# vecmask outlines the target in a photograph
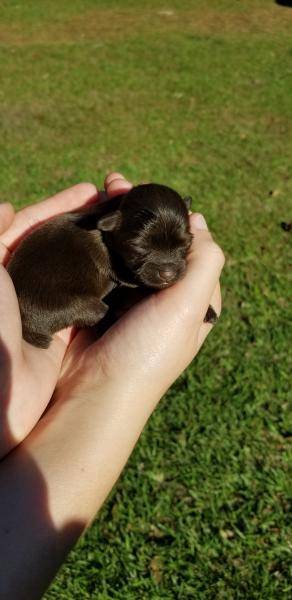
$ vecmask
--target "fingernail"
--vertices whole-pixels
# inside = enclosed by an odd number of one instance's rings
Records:
[[[205,219],[202,214],[196,214],[195,219],[195,225],[197,229],[204,230],[208,230],[208,227],[206,222]]]

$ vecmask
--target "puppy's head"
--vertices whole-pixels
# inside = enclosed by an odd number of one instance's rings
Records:
[[[138,285],[160,289],[170,286],[182,276],[186,268],[186,258],[191,242],[192,237],[189,228],[188,208],[186,203],[177,192],[165,186],[156,184],[148,184],[135,187],[129,192],[123,196],[118,210],[102,218],[98,224],[98,228],[105,232],[109,247],[120,257]]]

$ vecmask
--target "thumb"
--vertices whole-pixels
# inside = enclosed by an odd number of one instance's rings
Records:
[[[209,304],[219,279],[224,263],[224,255],[220,247],[214,241],[203,216],[198,214],[194,214],[190,216],[190,227],[193,239],[188,258],[187,270],[183,278],[177,282],[174,286],[160,292],[159,293],[177,303],[181,311],[185,310],[187,314],[191,313],[197,321],[202,322],[204,318]]]
[[[189,258],[189,267],[187,275],[187,284],[200,289],[203,297],[208,301],[217,283],[224,265],[225,259],[222,249],[214,240],[209,230],[203,215],[197,213],[190,216],[190,227],[193,237],[193,241]]]

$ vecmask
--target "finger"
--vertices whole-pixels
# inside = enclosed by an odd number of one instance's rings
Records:
[[[9,229],[0,236],[0,240],[7,248],[11,249],[15,242],[36,225],[52,217],[62,213],[80,208],[96,200],[97,198],[97,191],[95,185],[88,183],[82,183],[56,194],[50,198],[33,205],[27,207],[21,210],[16,214],[13,222]]]
[[[118,173],[110,173],[106,178],[104,183],[106,192],[110,198],[120,194],[128,192],[134,185],[127,180],[126,180],[124,176]]]
[[[10,253],[6,246],[0,242],[0,264],[6,265],[7,261],[8,262],[10,255]]]
[[[71,343],[74,338],[75,337],[78,330],[75,326],[70,326],[68,327],[63,329],[54,334],[53,339],[58,338],[62,340],[65,344],[67,346]]]
[[[14,209],[10,203],[2,203],[0,206],[0,234],[5,232],[11,224],[14,218]],[[5,264],[8,259],[10,254],[8,250],[4,244],[0,242],[0,263]]]
[[[4,232],[10,225],[14,217],[14,211],[13,207],[11,203],[5,202],[7,203],[1,203],[0,206],[0,234]]]
[[[96,340],[96,336],[91,328],[86,328],[79,331],[73,340],[68,351],[66,354],[62,363],[62,367],[59,379],[58,380],[58,385],[62,384],[64,377],[67,378],[72,376],[74,372],[78,371],[85,365],[86,361],[86,352],[87,348],[93,344]]]
[[[214,242],[205,222],[200,221],[201,215],[194,215],[190,216],[191,231],[193,235],[193,240],[188,259],[188,264],[186,273],[183,278],[172,287],[158,293],[164,296],[166,301],[170,300],[176,304],[180,311],[184,311],[188,314],[191,313],[198,322],[203,322],[211,298],[218,283],[220,274],[224,264],[224,256],[220,247]]]
[[[47,375],[50,375],[50,379],[56,382],[61,370],[63,364],[62,372],[68,369],[68,363],[72,369],[72,361],[77,369],[78,365],[78,358],[89,344],[97,338],[91,334],[91,330],[86,328],[81,330],[73,326],[64,329],[53,335],[49,348],[41,350],[29,344],[25,344],[25,355],[31,357],[31,364],[35,364],[39,373],[41,361],[44,361]],[[71,352],[67,353],[69,343]]]
[[[5,345],[11,356],[15,357],[21,351],[21,334],[22,330],[18,302],[14,287],[12,281],[5,268],[0,264],[0,332],[1,340]]]

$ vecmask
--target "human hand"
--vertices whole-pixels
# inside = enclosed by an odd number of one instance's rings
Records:
[[[72,187],[48,199],[23,209],[15,214],[11,205],[6,203],[0,205],[0,365],[0,424],[0,457],[7,453],[29,433],[42,414],[50,400],[58,379],[63,359],[72,335],[72,327],[54,335],[53,341],[47,350],[36,348],[22,339],[21,322],[17,298],[12,282],[4,266],[9,259],[10,253],[24,236],[36,225],[58,214],[83,207],[92,202],[104,197],[103,193],[98,193],[94,185],[84,183]],[[113,173],[109,179],[106,190],[108,196],[111,197],[132,187],[125,180]]]
[[[95,341],[92,329],[83,329],[75,336],[65,355],[60,376],[50,406],[33,431],[20,446],[20,451],[28,452],[37,462],[48,483],[50,491],[50,510],[58,529],[72,519],[80,521],[86,527],[95,516],[121,472],[150,415],[164,393],[195,356],[213,326],[203,321],[209,304],[213,306],[219,316],[221,308],[219,277],[224,261],[223,253],[215,243],[200,216],[193,214],[190,218],[194,238],[188,258],[187,271],[183,278],[167,289],[154,293],[134,306],[113,325],[99,340]]]
[[[13,452],[2,461],[1,482],[4,492],[4,507],[0,516],[5,534],[1,558],[5,575],[3,586],[10,589],[10,596],[39,598],[82,531],[89,525],[115,483],[151,413],[165,391],[193,358],[213,326],[203,322],[207,308],[210,303],[219,315],[221,306],[219,277],[224,261],[222,253],[197,215],[192,215],[190,219],[194,237],[184,278],[171,287],[153,294],[133,307],[97,341],[93,341],[92,330],[80,330],[67,348],[66,331],[59,334],[48,350],[39,350],[22,341],[17,302],[11,281],[4,269],[0,269],[0,285],[5,287],[5,293],[0,296],[0,328],[6,348],[0,355],[0,375],[9,360],[12,383],[7,382],[14,412],[10,413],[16,418],[19,410],[20,419],[16,422],[22,435],[25,428],[21,428],[28,409],[35,416],[42,412],[59,375],[62,358],[62,369],[51,404],[34,429]],[[129,188],[130,184],[122,178],[117,181],[106,180],[107,190],[112,185]],[[5,222],[12,220],[11,209],[5,209]],[[43,408],[34,407],[40,396]],[[30,518],[23,519],[23,505]],[[55,345],[55,354],[48,354]],[[20,576],[14,579],[15,568]],[[26,568],[28,554],[30,569]]]
[[[224,261],[222,250],[214,242],[201,215],[190,215],[191,229],[194,237],[188,260],[187,272],[184,278],[171,287],[152,294],[129,310],[101,339],[93,343],[90,331],[81,331],[71,344],[64,361],[55,399],[81,397],[87,398],[98,397],[97,391],[110,386],[112,396],[121,394],[123,389],[126,396],[140,396],[143,389],[157,401],[191,361],[194,357],[212,328],[212,324],[204,323],[204,317],[210,303],[219,317],[221,309],[221,300],[219,278]]]

